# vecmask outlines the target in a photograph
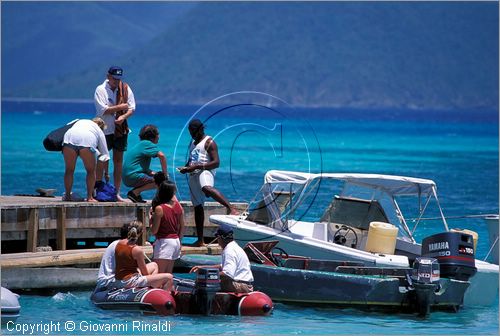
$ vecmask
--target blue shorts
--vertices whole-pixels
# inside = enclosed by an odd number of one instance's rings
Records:
[[[143,173],[141,173],[138,178],[134,179],[131,181],[130,179],[124,180],[124,183],[127,187],[138,188],[151,183],[154,183],[154,179],[153,177]]]
[[[88,149],[93,153],[95,153],[96,152],[94,148],[82,146],[79,146],[68,143],[64,143],[63,146],[64,147],[68,147],[72,149],[79,155],[80,150],[84,149]]]

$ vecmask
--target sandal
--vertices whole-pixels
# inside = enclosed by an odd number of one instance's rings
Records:
[[[62,201],[77,202],[81,202],[86,200],[78,194],[76,193],[71,192],[70,195],[66,195],[66,193],[63,193],[62,197]]]
[[[141,195],[135,195],[132,190],[127,193],[127,198],[131,200],[132,202],[137,203],[145,203],[147,202],[142,199]]]

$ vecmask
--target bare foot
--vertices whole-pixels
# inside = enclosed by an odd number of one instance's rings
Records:
[[[93,203],[97,203],[99,202],[95,199],[93,198],[89,198],[88,197],[87,202]]]
[[[229,215],[239,215],[239,213],[237,209],[230,207],[232,208],[227,208],[226,210],[226,214]]]
[[[204,241],[197,240],[194,244],[195,247],[203,247],[207,245],[205,244]]]
[[[118,194],[117,195],[117,202],[127,202],[129,201],[123,198]]]

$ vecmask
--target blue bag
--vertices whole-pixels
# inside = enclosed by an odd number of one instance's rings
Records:
[[[111,184],[107,182],[99,181],[97,181],[95,187],[95,199],[101,202],[116,202],[117,200],[117,192],[115,187]]]

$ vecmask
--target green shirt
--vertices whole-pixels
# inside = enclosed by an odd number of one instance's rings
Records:
[[[132,148],[127,151],[124,159],[123,168],[123,181],[125,185],[129,186],[133,186],[137,180],[143,176],[143,174],[149,175],[151,170],[150,168],[151,158],[156,157],[159,151],[158,145],[148,140],[142,140]]]

